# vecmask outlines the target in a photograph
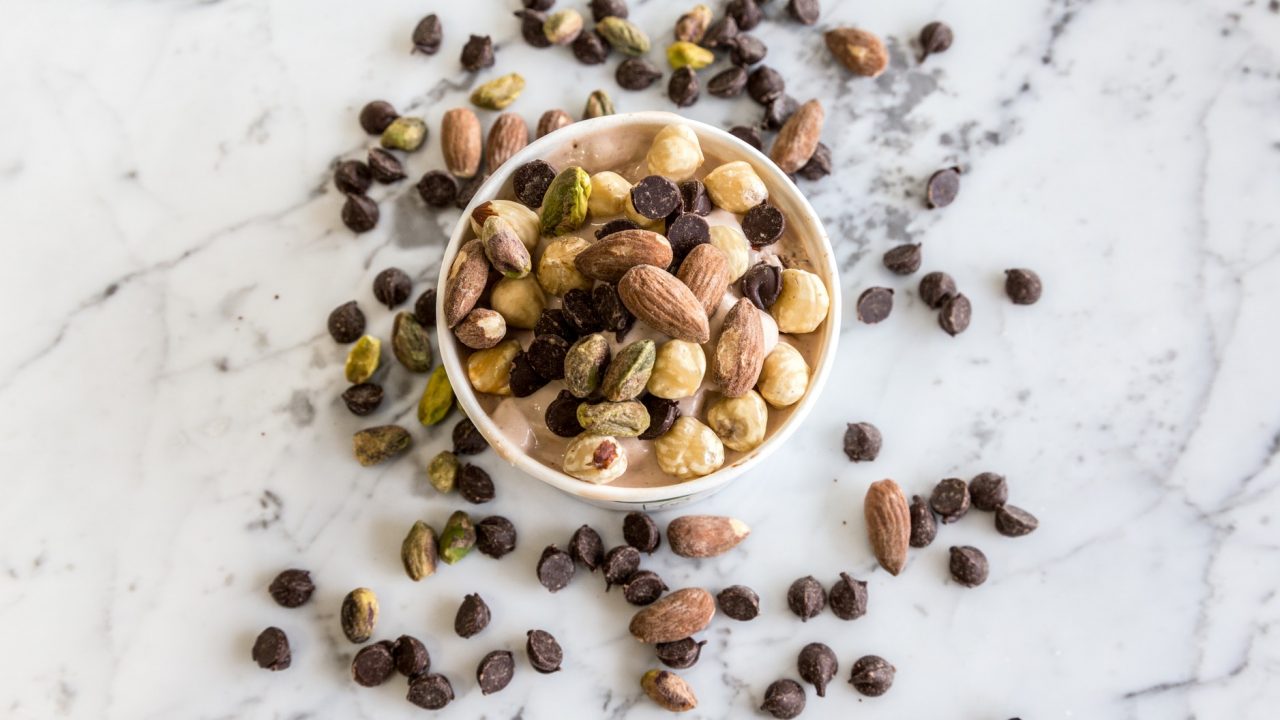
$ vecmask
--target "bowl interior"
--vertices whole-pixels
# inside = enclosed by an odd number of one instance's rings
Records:
[[[803,268],[819,275],[827,286],[831,301],[828,317],[815,333],[819,350],[811,368],[810,389],[763,444],[708,475],[692,480],[654,487],[619,487],[586,483],[529,457],[521,447],[503,434],[481,406],[467,378],[462,347],[450,331],[442,329],[438,338],[442,359],[460,406],[501,457],[522,471],[565,492],[598,505],[618,507],[632,506],[653,508],[686,502],[713,492],[744,473],[786,442],[815,404],[830,371],[838,341],[842,303],[837,270],[827,235],[817,215],[794,183],[763,154],[723,130],[667,112],[644,112],[608,116],[574,123],[528,145],[509,160],[481,186],[462,215],[443,256],[437,294],[437,317],[442,317],[447,273],[460,246],[474,236],[468,219],[475,206],[492,199],[512,196],[510,179],[514,169],[531,160],[570,153],[592,158],[600,166],[584,168],[590,173],[617,167],[631,156],[632,143],[618,143],[619,132],[630,138],[650,138],[667,125],[682,123],[694,129],[706,155],[722,161],[743,160],[751,164],[769,188],[771,202],[778,206],[788,218],[788,234],[802,246],[802,252],[782,257],[787,266]]]

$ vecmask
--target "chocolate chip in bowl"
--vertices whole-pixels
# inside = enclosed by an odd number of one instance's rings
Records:
[[[446,249],[437,291],[440,353],[462,409],[497,454],[527,474],[592,503],[608,507],[653,509],[704,497],[748,470],[785,441],[814,404],[834,359],[841,305],[837,272],[823,226],[798,189],[774,163],[724,131],[663,111],[607,116],[573,123],[519,150],[477,189]],[[489,349],[472,349],[454,333],[476,307],[497,312],[507,321],[504,337]],[[495,267],[483,239],[519,236],[531,263],[504,263],[496,286],[484,277]],[[776,269],[776,293],[763,309],[755,304],[761,283],[751,283],[752,302],[741,302],[746,271],[762,262]],[[517,254],[509,241],[503,256]]]

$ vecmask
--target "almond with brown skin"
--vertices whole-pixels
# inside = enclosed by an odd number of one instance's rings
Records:
[[[536,136],[540,138],[554,131],[573,123],[572,117],[566,112],[560,109],[554,109],[546,111],[541,117],[537,125]]]
[[[513,155],[528,144],[529,138],[528,128],[523,118],[515,113],[503,113],[495,121],[490,130],[485,151],[487,166],[490,173],[494,172]]]
[[[873,552],[882,567],[893,575],[898,575],[905,566],[910,538],[910,514],[907,499],[898,484],[891,479],[884,479],[873,483],[868,489],[864,502],[864,511],[869,539]]]
[[[667,527],[667,537],[672,551],[677,555],[688,558],[704,558],[718,556],[734,548],[751,533],[748,525],[740,520],[724,516],[692,515],[676,518]]]
[[[770,157],[781,170],[788,173],[794,173],[804,166],[813,155],[819,141],[825,117],[824,109],[818,100],[814,99],[803,104],[786,122],[781,129],[771,150]]]
[[[701,344],[707,343],[710,338],[708,319],[699,300],[688,287],[664,270],[651,265],[639,265],[628,270],[619,282],[617,288],[623,304],[631,313],[654,329],[673,338]]]
[[[446,283],[444,306],[446,325],[452,328],[462,321],[475,306],[486,286],[490,267],[484,251],[483,245],[479,239],[473,239],[461,247],[451,267]]]
[[[690,636],[706,628],[715,614],[715,600],[709,592],[700,588],[685,588],[673,592],[641,610],[632,618],[629,628],[632,635],[643,643],[654,643],[673,642]]]
[[[888,54],[882,41],[875,34],[856,28],[841,27],[830,30],[824,36],[825,42],[832,55],[847,69],[855,74],[867,77],[876,77],[886,69],[889,61]]]
[[[475,113],[469,108],[453,108],[445,113],[442,120],[441,137],[443,159],[449,172],[459,178],[473,178],[477,173],[481,162],[482,142],[482,132],[480,122]]]
[[[683,260],[676,277],[687,286],[699,300],[708,317],[714,314],[724,295],[728,284],[729,276],[728,259],[724,252],[710,243],[702,243],[694,247]]]
[[[731,397],[739,397],[747,393],[757,382],[764,362],[764,347],[763,326],[759,309],[746,298],[742,298],[728,311],[715,349],[713,379],[720,387],[724,395]]]
[[[586,277],[616,284],[628,270],[639,265],[651,265],[662,268],[669,266],[673,258],[671,246],[665,237],[657,233],[639,229],[630,229],[611,234],[593,243],[577,255],[574,261],[576,269]]]

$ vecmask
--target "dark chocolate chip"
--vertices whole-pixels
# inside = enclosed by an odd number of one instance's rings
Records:
[[[576,59],[580,62],[587,65],[597,65],[605,62],[610,52],[611,47],[598,32],[588,29],[584,29],[573,42],[571,46],[572,52]]]
[[[799,22],[806,25],[814,25],[818,21],[820,14],[820,0],[790,0],[787,7],[788,11],[793,18]]]
[[[700,93],[699,81],[695,72],[691,67],[685,66],[673,72],[668,83],[668,97],[679,107],[687,107],[693,105],[698,100]]]
[[[486,628],[490,621],[491,615],[490,609],[479,594],[468,594],[464,598],[455,616],[454,627],[456,633],[463,638],[471,638]]]
[[[528,397],[547,385],[551,381],[539,373],[534,367],[528,352],[520,351],[513,359],[508,384],[514,397]]]
[[[805,692],[800,684],[791,679],[780,679],[770,684],[766,690],[763,703],[760,709],[781,720],[790,720],[797,717],[803,712],[806,702]]]
[[[574,331],[581,337],[602,330],[603,326],[595,307],[591,292],[576,288],[566,292],[562,299],[562,309],[566,320]]]
[[[646,89],[651,86],[661,78],[663,74],[654,64],[643,58],[629,58],[620,63],[615,73],[615,80],[624,90],[638,91]]]
[[[409,678],[413,678],[428,672],[430,668],[430,656],[424,644],[416,638],[408,635],[402,635],[395,642],[392,650],[392,654],[396,669],[402,675]]]
[[[780,73],[766,65],[762,65],[750,72],[747,84],[747,90],[752,99],[758,103],[766,106],[774,100],[782,96],[785,91],[785,82]]]
[[[740,621],[750,621],[759,615],[760,603],[757,593],[748,587],[741,585],[733,585],[721,591],[717,596],[717,603],[721,612],[732,619]]]
[[[348,194],[341,211],[341,219],[346,227],[356,233],[363,233],[372,230],[377,224],[380,216],[380,212],[376,202],[364,195]]]
[[[919,39],[922,51],[920,59],[922,63],[930,55],[944,52],[951,47],[954,37],[952,29],[946,23],[935,21],[925,25],[920,32]]]
[[[570,346],[569,342],[559,336],[548,334],[544,334],[535,337],[529,346],[527,353],[529,361],[535,371],[544,378],[551,380],[556,380],[564,377],[564,360]]]
[[[456,483],[460,496],[468,502],[475,504],[481,504],[492,501],[495,497],[495,486],[489,474],[480,467],[465,463],[458,473]]]
[[[351,670],[353,680],[358,684],[365,687],[375,687],[384,683],[394,674],[396,667],[391,651],[387,643],[379,642],[361,648],[353,658]]]
[[[856,302],[856,315],[858,320],[867,324],[876,324],[887,318],[892,312],[894,291],[890,288],[878,287],[872,287],[861,293]]]
[[[638,437],[642,440],[653,440],[663,435],[670,429],[681,414],[678,403],[674,400],[665,399],[652,395],[645,395],[641,401],[645,406],[650,416],[650,423],[647,429]]]
[[[760,24],[764,17],[762,11],[754,0],[731,0],[725,8],[725,12],[734,19],[738,28],[744,31],[750,30]]]
[[[769,103],[762,119],[763,126],[769,130],[779,130],[786,122],[799,108],[799,102],[790,95],[784,95]]]
[[[473,455],[484,451],[488,446],[487,442],[469,418],[462,418],[455,426],[452,431],[452,441],[455,455]]]
[[[939,326],[950,335],[955,336],[965,331],[969,326],[971,319],[971,303],[963,293],[958,293],[946,301],[939,313]]]
[[[554,335],[572,341],[577,339],[577,334],[568,322],[561,309],[544,309],[535,325],[534,332],[535,337],[543,335]]]
[[[287,636],[282,630],[276,627],[267,627],[256,638],[252,651],[252,658],[261,668],[276,671],[287,669],[291,663],[291,652]]]
[[[269,586],[269,594],[280,605],[287,608],[296,608],[306,603],[310,598],[315,588],[308,571],[300,569],[288,569],[279,573]]]
[[[544,13],[534,9],[522,9],[513,14],[521,19],[521,34],[526,43],[535,48],[546,48],[551,46],[551,41],[547,38],[544,28],[546,17]]]
[[[957,294],[956,284],[953,278],[947,273],[935,271],[927,274],[920,280],[919,295],[928,307],[935,309],[941,309],[946,301]]]
[[[829,591],[829,602],[834,614],[842,620],[854,620],[866,614],[868,601],[867,584],[853,578],[846,573],[841,572],[839,578]]]
[[[740,282],[740,289],[743,296],[747,298],[762,311],[767,311],[776,301],[781,291],[781,267],[764,262],[760,262],[749,269],[743,276]]]
[[[591,0],[591,10],[594,21],[598,22],[607,17],[627,18],[629,13],[625,0]]]
[[[595,235],[596,239],[601,239],[609,235],[626,230],[635,229],[639,229],[639,225],[632,221],[626,218],[617,218],[609,221],[596,230]]]
[[[816,616],[826,607],[826,593],[820,583],[812,576],[806,576],[793,582],[788,591],[787,600],[789,608],[804,621]]]
[[[1042,283],[1037,273],[1028,269],[1009,269],[1005,271],[1006,276],[1005,289],[1008,296],[1014,304],[1029,305],[1036,303],[1040,299],[1042,292]]]
[[[843,445],[845,453],[851,461],[856,462],[874,461],[880,452],[882,441],[882,437],[878,429],[870,423],[862,422],[848,424],[844,437]]]
[[[640,180],[631,188],[630,195],[631,203],[640,215],[654,220],[665,218],[681,206],[681,193],[676,183],[660,175],[650,175]]]
[[[390,309],[400,305],[408,299],[412,291],[412,281],[406,273],[395,267],[383,270],[375,277],[373,285],[373,293],[376,299]]]
[[[500,516],[490,516],[476,523],[476,549],[488,556],[498,559],[515,550],[517,541],[517,533],[515,527],[508,518]]]
[[[603,563],[604,555],[603,543],[600,536],[593,528],[584,524],[574,532],[569,543],[569,552],[572,559],[581,564],[590,572],[594,572]]]
[[[969,546],[952,546],[950,550],[949,570],[952,577],[958,583],[967,587],[975,587],[985,582],[989,572],[989,566],[985,554],[975,547]]]
[[[919,270],[922,262],[922,256],[921,245],[917,243],[900,245],[885,252],[883,259],[884,266],[896,275],[909,275]]]
[[[661,533],[655,521],[649,515],[639,512],[631,512],[624,517],[623,528],[624,538],[628,544],[645,553],[651,554],[661,545]]]
[[[596,304],[597,315],[600,319],[604,330],[615,332],[616,340],[620,343],[635,323],[635,317],[624,305],[615,287],[605,282],[593,288],[592,296]]]
[[[684,258],[697,245],[710,242],[710,228],[706,220],[699,215],[691,212],[685,212],[679,214],[667,227],[667,238],[671,246],[674,259],[678,262]]]
[[[806,163],[795,173],[800,177],[810,181],[815,181],[832,174],[832,161],[830,148],[824,143],[819,142],[813,154]]]
[[[478,666],[476,672],[477,684],[480,688],[483,695],[487,695],[502,691],[510,682],[514,673],[514,661],[512,652],[502,650],[490,652],[483,657]]]
[[[785,231],[786,227],[786,218],[780,209],[766,201],[749,209],[742,219],[741,226],[744,234],[753,248],[758,250],[773,244],[779,240]]]
[[[415,27],[412,34],[412,42],[415,51],[429,55],[436,54],[442,42],[442,26],[438,17],[434,14],[429,14],[420,20]]]
[[[881,657],[873,655],[860,657],[853,665],[850,682],[858,692],[864,695],[873,697],[882,695],[889,690],[893,682],[896,668]]]
[[[733,66],[713,76],[708,82],[707,89],[708,93],[716,97],[731,98],[740,95],[746,87],[748,82],[748,72],[741,67]]]
[[[548,674],[559,671],[563,660],[563,651],[557,640],[548,632],[538,629],[528,631],[527,636],[526,650],[530,664],[539,673]]]
[[[455,202],[458,197],[459,189],[457,181],[447,172],[440,170],[434,170],[426,172],[416,185],[417,192],[427,205],[437,208],[444,208]]]
[[[935,515],[926,500],[917,494],[912,499],[909,509],[910,525],[909,543],[912,548],[924,548],[931,544],[936,537],[937,531],[937,525]]]
[[[429,327],[434,328],[436,324],[436,299],[437,291],[433,288],[429,288],[422,293],[415,302],[414,315],[418,322],[425,327]]]
[[[825,697],[825,691],[828,683],[838,671],[838,661],[834,652],[830,647],[822,643],[810,643],[803,648],[798,657],[797,662],[798,673],[802,679],[814,685],[818,696]]]
[[[540,557],[536,567],[536,572],[539,582],[552,593],[556,592],[567,586],[575,571],[574,561],[570,555],[553,544],[546,547]]]
[[[545,11],[554,6],[555,0],[522,0],[522,3],[525,8],[540,11]]]
[[[443,708],[454,699],[454,693],[450,683],[445,676],[438,674],[425,674],[412,679],[410,683],[407,698],[414,705],[430,710],[438,710]]]
[[[546,426],[555,435],[568,438],[575,437],[584,431],[577,418],[577,409],[582,401],[567,390],[561,390],[555,400],[548,404],[544,418]]]
[[[1007,537],[1020,537],[1028,534],[1038,528],[1038,519],[1031,513],[1021,508],[1008,504],[1000,506],[996,511],[995,518],[995,527],[1000,534]]]
[[[353,414],[359,416],[367,416],[376,410],[381,403],[384,395],[383,389],[380,385],[370,382],[364,382],[350,387],[342,393],[342,399],[349,411]]]
[[[494,53],[492,39],[488,36],[471,35],[460,54],[460,61],[464,69],[474,72],[494,65]]]
[[[623,586],[624,597],[628,603],[638,606],[646,606],[658,600],[668,587],[656,573],[648,570],[639,570],[630,577]]]
[[[394,107],[388,101],[376,100],[368,103],[363,107],[359,115],[359,122],[362,128],[370,135],[379,135],[399,116]]]
[[[381,148],[373,148],[368,151],[367,162],[373,179],[379,183],[386,184],[397,182],[405,178],[406,174],[400,161],[390,152]]]
[[[964,516],[968,511],[970,504],[970,499],[967,484],[961,478],[946,478],[938,483],[933,490],[930,497],[930,505],[933,511],[937,513],[944,524],[954,523]]]
[[[355,342],[363,335],[366,325],[366,320],[356,301],[349,301],[333,309],[328,317],[327,324],[328,331],[336,342],[344,344]]]
[[[976,476],[970,481],[969,489],[972,506],[976,509],[989,512],[994,511],[1008,500],[1008,488],[1004,476],[991,472],[984,472]]]
[[[373,182],[372,174],[368,165],[363,162],[355,160],[347,160],[339,163],[335,169],[334,176],[334,184],[340,192],[351,194],[364,194]]]
[[[606,589],[626,582],[638,569],[641,561],[640,552],[635,548],[629,545],[622,545],[609,550],[606,554],[602,565],[604,578],[606,582]]]
[[[536,159],[518,167],[512,175],[513,189],[518,200],[527,207],[536,210],[541,206],[547,189],[557,174],[555,168],[543,160]]]
[[[958,193],[960,180],[960,170],[957,166],[936,171],[928,180],[926,188],[926,203],[929,208],[938,208],[950,205],[955,199]]]
[[[739,33],[738,25],[732,16],[726,15],[710,24],[703,36],[701,43],[704,47],[711,49],[726,49],[732,47],[732,43]]]
[[[696,664],[700,656],[702,646],[706,644],[706,641],[696,641],[691,637],[687,637],[680,640],[655,644],[655,656],[666,666],[678,669],[686,669]]]
[[[466,180],[458,186],[456,199],[454,201],[454,205],[459,209],[464,209],[469,205],[475,194],[488,177],[487,173],[478,173],[473,178]]]
[[[709,215],[713,207],[704,183],[698,180],[691,179],[680,182],[679,187],[681,195],[683,211],[701,216]]]
[[[767,55],[768,49],[763,41],[751,34],[740,32],[729,42],[731,63],[743,67],[748,67],[762,61]]]
[[[740,139],[757,150],[762,150],[762,140],[759,132],[755,127],[741,126],[730,127],[729,133]]]

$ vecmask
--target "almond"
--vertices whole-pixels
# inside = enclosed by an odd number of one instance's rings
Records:
[[[869,539],[874,554],[882,567],[895,576],[905,567],[910,535],[910,518],[908,502],[903,492],[896,482],[891,479],[884,479],[873,483],[868,489],[864,502],[864,511]]]
[[[632,618],[629,628],[632,635],[643,643],[656,643],[673,642],[690,636],[706,628],[715,614],[715,600],[709,592],[700,588],[684,588],[673,592],[641,610]]]
[[[729,276],[728,259],[724,252],[710,243],[703,243],[694,247],[682,262],[676,277],[687,286],[699,300],[708,317],[714,314],[724,295],[728,284]]]
[[[677,555],[688,558],[702,558],[718,556],[734,548],[750,534],[750,528],[743,522],[735,518],[705,515],[693,515],[676,518],[667,527],[667,537],[672,551]]]
[[[770,157],[781,170],[788,173],[794,173],[804,166],[812,156],[818,145],[825,117],[825,112],[820,102],[815,99],[803,104],[786,122],[781,129],[770,152]]]
[[[494,172],[513,155],[528,144],[529,137],[528,128],[522,117],[515,113],[503,113],[496,120],[490,130],[485,151],[488,169],[490,173]]]
[[[628,270],[619,282],[617,288],[623,304],[631,313],[654,329],[676,339],[703,344],[709,342],[710,334],[708,320],[701,304],[689,288],[664,270],[651,265],[639,265]]]
[[[744,395],[756,384],[764,362],[764,349],[763,326],[759,310],[746,298],[741,298],[727,313],[715,351],[713,373],[713,378],[727,397],[738,397]]]
[[[463,107],[449,110],[444,115],[442,121],[441,138],[443,159],[449,172],[459,178],[472,178],[477,174],[480,165],[482,146],[482,133],[479,119],[471,109]]]
[[[454,327],[465,318],[475,306],[486,286],[489,272],[489,265],[481,240],[473,239],[460,248],[451,267],[446,283],[444,303],[445,321],[448,327]]]
[[[556,130],[573,123],[573,119],[564,111],[560,109],[553,109],[545,112],[540,118],[537,127],[537,137],[540,138]]]
[[[671,264],[673,257],[671,248],[666,238],[657,233],[639,229],[631,229],[611,234],[595,242],[576,256],[575,267],[586,277],[616,284],[628,270],[639,265],[649,265],[664,268]]]

